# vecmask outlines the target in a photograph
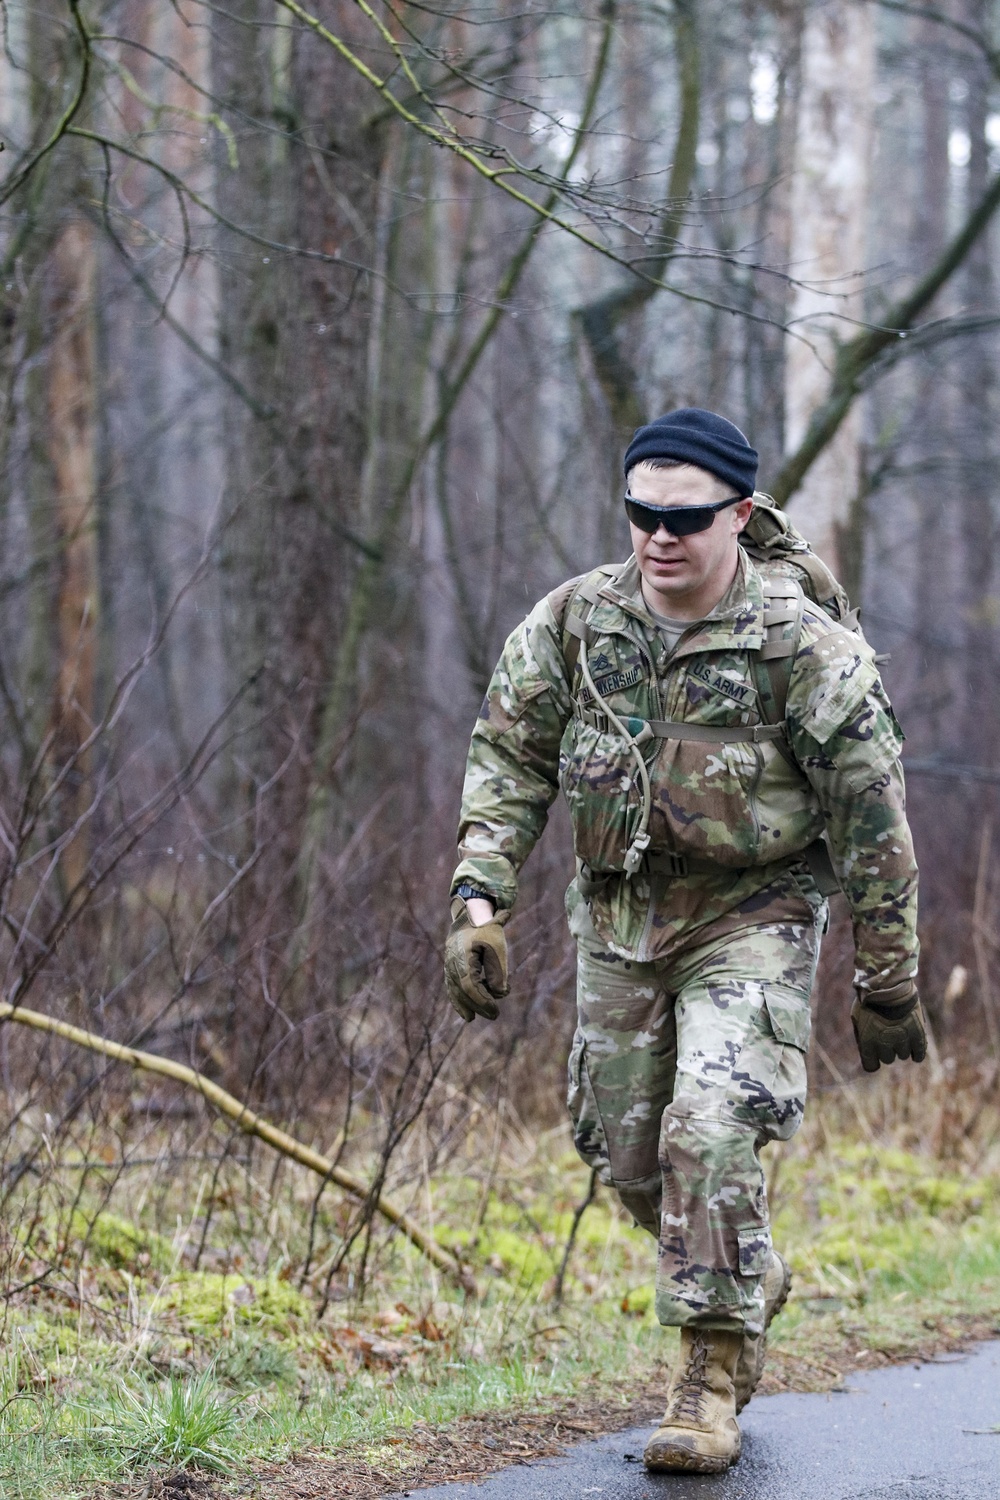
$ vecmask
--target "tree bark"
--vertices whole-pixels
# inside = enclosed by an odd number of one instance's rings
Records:
[[[60,230],[49,259],[49,316],[53,332],[48,355],[48,410],[58,565],[56,620],[58,653],[53,714],[52,758],[58,767],[74,761],[61,802],[62,822],[72,825],[82,817],[89,799],[90,758],[81,748],[93,726],[97,627],[98,587],[96,515],[97,429],[96,410],[97,370],[95,314],[96,249],[94,229],[87,221],[74,217]],[[73,889],[84,876],[89,858],[88,826],[82,823],[62,855],[66,888]]]
[[[996,599],[992,591],[995,544],[999,529],[996,515],[997,407],[997,376],[994,339],[982,335],[970,339],[962,363],[960,380],[961,402],[959,426],[962,453],[959,509],[964,558],[964,664],[966,676],[962,742],[964,758],[979,765],[992,759],[996,749],[991,714],[984,711],[982,684],[996,682]],[[984,192],[989,178],[986,127],[990,106],[990,73],[979,60],[967,69],[968,92],[963,109],[970,145],[967,182],[967,202],[974,202]],[[963,305],[972,314],[991,314],[996,304],[990,232],[985,230],[966,261],[961,287]],[[985,0],[963,0],[963,20],[985,35],[991,16]]]
[[[620,333],[629,318],[649,302],[658,289],[648,281],[635,280],[598,298],[578,310],[576,316],[591,356],[594,372],[606,402],[617,444],[627,443],[634,429],[648,419],[638,377],[622,347]],[[679,122],[671,170],[657,234],[658,253],[651,259],[644,259],[642,269],[654,281],[662,278],[676,247],[695,170],[699,126],[701,86],[697,18],[694,0],[674,0],[673,11],[679,99]]]
[[[915,597],[917,618],[923,625],[917,636],[921,689],[920,727],[932,752],[941,748],[942,715],[956,697],[953,667],[945,654],[932,643],[949,596],[954,587],[945,564],[949,512],[940,473],[934,461],[944,445],[948,413],[935,398],[940,382],[940,362],[932,358],[923,369],[916,367],[913,372],[915,408],[922,418],[913,442],[924,471],[916,474],[914,488],[918,510],[917,565]],[[913,246],[923,263],[933,262],[942,253],[947,237],[950,178],[948,156],[949,117],[948,72],[938,52],[942,29],[924,18],[913,25],[921,63],[921,186]]]
[[[846,327],[863,317],[862,276],[865,265],[865,228],[873,131],[874,23],[871,8],[839,0],[828,0],[807,12],[802,36],[797,138],[792,194],[791,273],[801,282],[792,298],[788,319],[796,336],[787,349],[785,397],[786,452],[795,452],[827,393],[835,351]],[[843,533],[851,522],[851,503],[860,488],[861,414],[856,401],[807,474],[790,508],[792,519],[836,572],[842,567]]]
[[[359,554],[344,537],[359,532],[368,424],[368,367],[372,280],[361,268],[374,258],[371,237],[383,139],[364,126],[372,104],[369,88],[318,36],[293,28],[289,16],[267,0],[249,0],[239,20],[220,9],[213,16],[213,76],[237,145],[238,167],[219,160],[216,200],[226,216],[258,233],[344,257],[342,265],[295,259],[222,231],[220,341],[224,359],[271,417],[256,415],[240,402],[227,403],[227,497],[233,512],[225,552],[226,625],[230,676],[237,682],[256,676],[256,689],[247,704],[248,722],[258,726],[240,748],[240,772],[249,797],[274,770],[298,734],[301,750],[277,794],[280,832],[272,850],[286,869],[296,864],[321,713],[319,701],[345,629],[343,613]],[[363,19],[348,0],[327,0],[319,14],[349,40]]]

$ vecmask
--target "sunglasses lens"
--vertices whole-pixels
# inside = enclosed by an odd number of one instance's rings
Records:
[[[650,535],[654,534],[661,523],[662,512],[655,508],[648,507],[626,496],[625,507],[629,520],[640,529]]]
[[[715,518],[715,509],[711,506],[693,506],[676,509],[667,522],[667,529],[676,536],[684,536],[694,534],[705,530],[712,526]]]
[[[649,535],[653,535],[662,523],[671,534],[677,536],[686,536],[708,529],[714,521],[715,511],[712,506],[666,507],[647,506],[629,497],[625,501],[625,507],[630,521]]]

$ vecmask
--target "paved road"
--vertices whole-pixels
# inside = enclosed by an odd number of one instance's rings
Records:
[[[574,1447],[562,1457],[504,1471],[477,1484],[451,1484],[407,1493],[429,1500],[583,1500],[583,1496],[603,1500],[679,1500],[1000,1500],[1000,1434],[978,1435],[965,1430],[1000,1426],[1000,1342],[991,1342],[963,1359],[893,1368],[851,1376],[847,1393],[827,1395],[782,1395],[756,1400],[743,1416],[743,1452],[740,1464],[723,1476],[649,1476],[641,1466],[641,1454],[650,1429],[636,1429]]]

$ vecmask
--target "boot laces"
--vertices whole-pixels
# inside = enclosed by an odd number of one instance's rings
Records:
[[[699,1423],[703,1416],[703,1402],[706,1392],[706,1367],[708,1355],[708,1346],[702,1335],[696,1335],[693,1340],[687,1363],[675,1389],[671,1403],[670,1420],[685,1419],[693,1423]]]

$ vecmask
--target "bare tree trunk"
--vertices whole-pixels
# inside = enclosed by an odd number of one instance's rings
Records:
[[[694,0],[675,0],[672,9],[678,73],[678,125],[672,165],[658,229],[656,254],[643,260],[642,270],[653,281],[662,277],[676,248],[694,175],[700,116],[701,68],[697,13]],[[630,316],[645,306],[657,292],[651,281],[633,281],[580,308],[576,315],[588,347],[595,374],[606,402],[617,441],[626,443],[633,430],[647,419],[638,378],[622,345],[621,333]]]
[[[963,754],[976,764],[995,755],[994,715],[996,698],[984,702],[983,685],[996,683],[996,602],[991,590],[998,525],[996,513],[997,415],[997,377],[994,334],[982,333],[969,341],[962,366],[960,424],[962,460],[960,509],[965,579],[963,658],[967,675],[963,721]],[[968,93],[965,103],[965,122],[970,144],[966,202],[973,203],[983,193],[989,178],[986,127],[990,106],[990,77],[985,65],[978,61],[968,69]],[[964,302],[970,314],[989,315],[995,311],[995,282],[989,231],[985,232],[969,255],[963,279]],[[962,19],[986,35],[992,11],[983,0],[964,0]]]
[[[80,749],[93,727],[98,589],[96,526],[96,394],[97,372],[95,314],[96,259],[94,230],[87,221],[74,217],[60,231],[50,256],[49,316],[53,330],[48,359],[48,409],[57,552],[59,557],[56,615],[58,656],[53,714],[53,757],[59,766],[76,759],[62,806],[64,821],[74,823],[87,806],[89,762]],[[63,858],[66,886],[72,888],[83,878],[89,855],[86,831],[81,830],[67,847]]]
[[[948,572],[943,565],[948,536],[948,506],[940,472],[933,461],[944,445],[946,408],[934,399],[940,380],[940,363],[933,358],[922,368],[914,368],[915,405],[922,418],[913,441],[923,471],[917,474],[914,485],[918,514],[916,574],[917,617],[921,626],[917,640],[921,687],[921,729],[926,732],[930,749],[940,749],[941,712],[952,705],[957,687],[952,662],[935,643],[949,592]],[[947,239],[950,180],[948,156],[949,118],[948,73],[937,51],[941,28],[924,18],[913,26],[920,49],[922,112],[921,191],[917,208],[915,243],[922,264],[932,264],[941,255]]]
[[[419,468],[436,444],[446,439],[453,412],[494,339],[537,242],[544,220],[538,217],[527,226],[511,258],[506,262],[491,298],[491,308],[480,321],[466,347],[460,337],[448,341],[436,401],[424,428],[407,443],[401,443],[398,461],[391,471],[392,488],[383,496],[371,529],[367,553],[354,574],[322,714],[305,831],[299,862],[299,884],[305,913],[314,910],[316,858],[331,824],[333,771],[340,748],[351,732],[350,709],[358,694],[358,675],[379,592],[385,585],[385,560],[397,543],[397,534]],[[613,0],[606,0],[601,9],[604,22],[577,130],[559,171],[564,181],[571,171],[589,131],[609,56],[615,12]],[[418,370],[425,337],[417,337],[413,346]],[[552,189],[544,201],[548,212],[558,200]],[[419,410],[421,393],[417,391],[415,404],[403,410]]]
[[[288,489],[279,434],[272,419],[258,417],[228,395],[225,403],[226,503],[231,515],[223,554],[224,632],[230,680],[235,684],[262,672],[264,662],[280,650],[281,634],[267,552],[278,552],[280,519]],[[213,16],[213,87],[236,148],[235,160],[223,141],[215,142],[219,162],[214,196],[228,219],[254,232],[283,241],[290,240],[287,186],[289,143],[278,131],[268,132],[263,126],[273,121],[273,52],[284,40],[284,28],[273,30],[274,8],[267,0],[250,0],[239,17],[218,13]],[[258,410],[277,409],[283,376],[281,332],[294,270],[285,260],[224,231],[220,234],[222,263],[219,334],[221,356],[257,402]],[[255,779],[268,773],[267,735],[243,748],[239,774],[250,797]],[[270,704],[262,681],[247,706],[248,721],[265,715]],[[297,664],[274,662],[275,676],[284,664],[292,677]]]
[[[796,451],[812,416],[827,395],[836,346],[851,334],[863,313],[860,275],[865,267],[865,214],[873,133],[874,21],[871,8],[839,0],[830,0],[810,8],[803,27],[795,171],[792,192],[791,271],[804,284],[796,289],[789,314],[795,336],[787,351],[785,393],[786,454]],[[819,553],[836,569],[840,568],[845,529],[851,524],[851,504],[860,487],[861,413],[856,401],[834,437],[813,464],[789,509],[793,519]]]
[[[368,361],[372,295],[373,228],[383,135],[367,128],[371,99],[366,87],[321,39],[293,29],[271,0],[250,0],[240,20],[218,10],[213,20],[213,77],[234,134],[239,165],[220,160],[217,191],[221,210],[233,221],[274,240],[299,244],[333,257],[332,263],[296,259],[223,231],[220,324],[223,357],[271,417],[257,416],[231,401],[226,420],[228,497],[234,512],[226,543],[226,629],[231,674],[237,682],[258,676],[248,720],[259,725],[238,752],[248,794],[272,773],[298,733],[300,749],[281,790],[280,835],[273,848],[285,869],[296,862],[319,723],[319,701],[343,636],[345,600],[359,557],[368,420]],[[329,0],[318,10],[340,35],[367,34],[367,23],[346,0]]]
[[[794,158],[802,17],[799,6],[791,6],[777,14],[777,40],[773,57],[777,77],[773,120],[747,122],[755,148],[745,171],[750,180],[772,183],[769,191],[760,194],[754,216],[754,243],[767,247],[768,260],[787,265],[792,228],[790,168]],[[785,372],[788,342],[782,330],[788,315],[788,289],[780,282],[775,286],[747,280],[746,287],[747,306],[761,308],[771,314],[774,323],[747,322],[744,335],[747,349],[744,366],[746,429],[760,453],[762,477],[776,474],[785,445]]]

